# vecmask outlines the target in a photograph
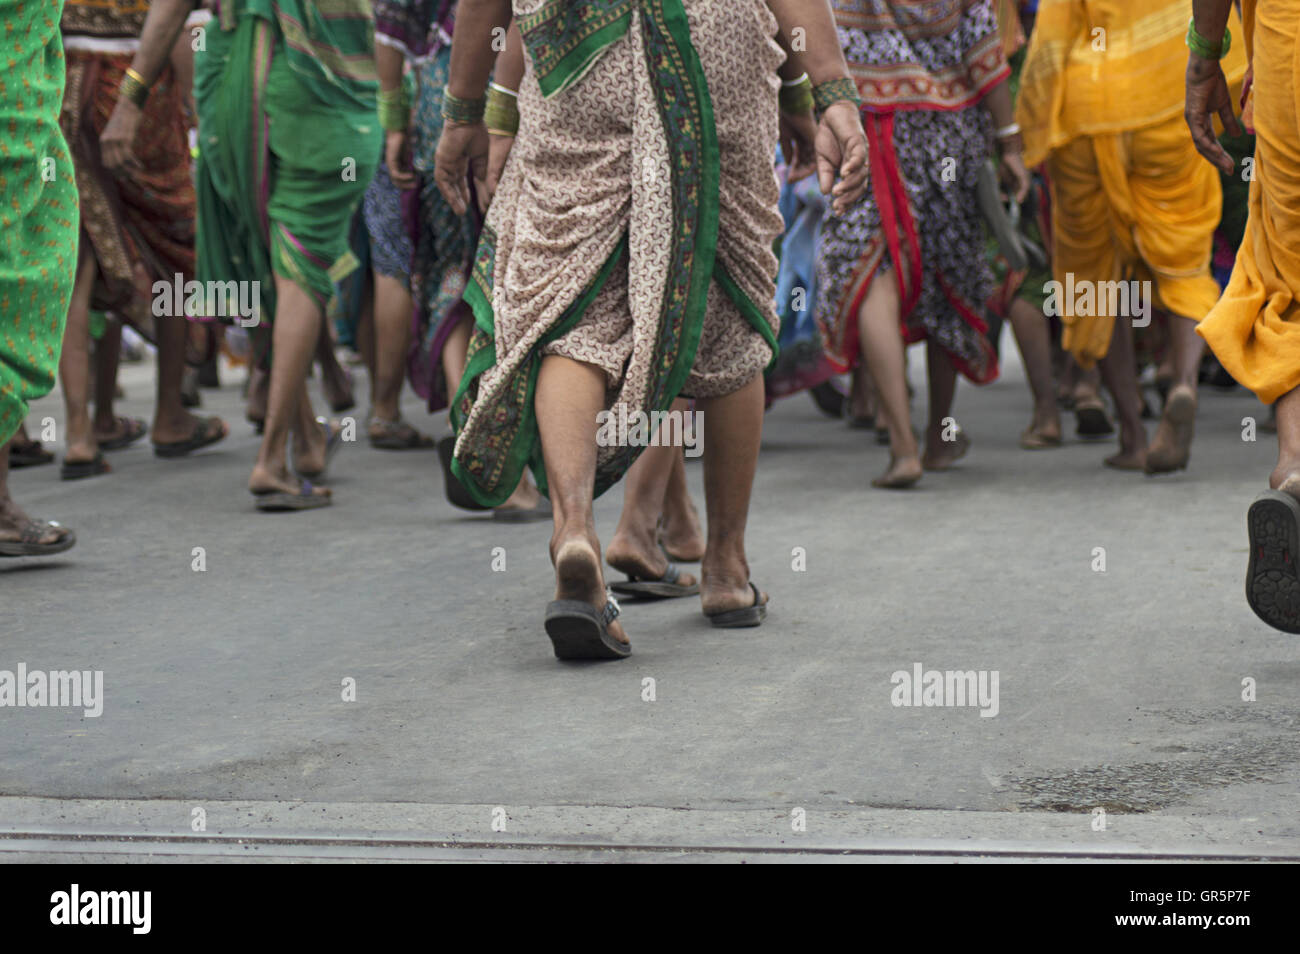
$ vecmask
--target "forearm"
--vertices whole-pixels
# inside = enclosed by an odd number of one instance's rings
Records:
[[[462,99],[476,99],[483,96],[498,53],[493,47],[494,31],[507,29],[512,13],[510,0],[460,0],[454,33],[447,91],[454,97]]]
[[[1212,44],[1220,43],[1224,35],[1232,6],[1232,0],[1193,0],[1193,12],[1196,31]]]
[[[1008,79],[1004,79],[989,91],[984,98],[984,104],[990,115],[996,128],[1001,129],[1011,126],[1014,122],[1014,107],[1012,101]]]
[[[520,86],[525,68],[523,42],[516,22],[512,21],[506,38],[506,47],[496,62],[494,81],[504,88],[517,92]]]
[[[792,79],[806,72],[814,85],[847,77],[848,72],[836,30],[829,0],[768,0],[769,7],[777,19],[781,35],[781,42],[790,56],[781,72],[783,78]],[[789,41],[795,29],[801,29],[804,50],[795,50]]]
[[[376,66],[381,88],[386,91],[394,91],[402,86],[405,57],[401,50],[385,43],[375,43],[375,56]]]
[[[141,78],[146,87],[152,86],[168,62],[173,48],[194,6],[191,0],[152,0],[140,37],[139,47],[130,66]]]

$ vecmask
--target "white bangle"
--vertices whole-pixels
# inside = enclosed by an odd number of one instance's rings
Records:
[[[1022,130],[1018,123],[1013,122],[1007,126],[1000,128],[995,131],[995,139],[999,140],[1009,138],[1013,136],[1021,134]]]
[[[785,87],[791,87],[799,85],[809,80],[807,73],[805,72],[798,77],[792,80],[783,80],[781,84]]]
[[[517,98],[518,94],[517,91],[511,90],[495,82],[489,82],[489,88],[510,96]]]

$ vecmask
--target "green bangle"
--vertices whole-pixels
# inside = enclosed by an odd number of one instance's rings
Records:
[[[1186,37],[1186,45],[1192,53],[1204,59],[1221,60],[1226,56],[1231,47],[1231,31],[1225,28],[1223,39],[1220,45],[1214,45],[1196,30],[1194,15],[1190,20]]]
[[[516,100],[516,94],[492,82],[487,93],[484,120],[491,134],[506,136],[516,136],[519,124],[519,113]]]
[[[445,120],[452,122],[466,124],[482,122],[486,108],[486,95],[472,99],[462,99],[444,91],[442,102],[442,115]]]
[[[779,107],[782,112],[789,114],[799,115],[811,112],[814,107],[814,102],[811,82],[805,73],[796,81],[789,83],[783,83],[778,95]]]
[[[845,101],[851,102],[855,108],[860,108],[861,100],[858,94],[856,85],[852,79],[846,78],[840,78],[812,86],[812,97],[819,117],[831,105],[836,102]]]
[[[387,131],[405,131],[410,125],[410,96],[404,84],[403,86],[392,90],[380,90],[377,97],[379,121],[382,128]]]

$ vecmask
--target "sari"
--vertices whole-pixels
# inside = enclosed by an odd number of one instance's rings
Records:
[[[776,351],[773,242],[781,230],[776,175],[778,68],[785,56],[775,39],[776,19],[762,0],[595,0],[578,5],[556,0],[515,0],[514,11],[527,52],[519,97],[520,126],[509,162],[484,224],[466,294],[475,316],[466,372],[450,412],[458,434],[452,470],[479,503],[494,507],[508,498],[528,465],[543,492],[546,478],[533,401],[542,357],[559,354],[605,371],[608,409],[625,406],[629,414],[667,410],[676,396],[707,397],[731,393],[759,376]],[[641,447],[601,445],[597,452],[595,495],[611,487],[635,460]]]
[[[71,157],[58,121],[65,80],[65,63],[59,27],[62,0],[0,0],[0,19],[5,37],[5,71],[0,93],[0,192],[5,200],[0,206],[0,445],[6,444],[24,420],[29,402],[48,393],[53,387],[77,261],[79,210]]]
[[[205,282],[258,282],[263,328],[274,318],[276,276],[293,282],[325,309],[333,292],[333,283],[357,268],[347,244],[351,218],[376,168],[382,137],[377,115],[372,18],[368,0],[224,0],[205,30],[205,50],[196,58],[195,97],[199,117],[198,210],[198,276]]]

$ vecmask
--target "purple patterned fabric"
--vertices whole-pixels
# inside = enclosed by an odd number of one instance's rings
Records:
[[[414,59],[423,59],[437,52],[444,42],[443,37],[451,34],[454,18],[454,0],[373,0],[376,35],[385,37]]]

